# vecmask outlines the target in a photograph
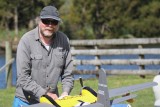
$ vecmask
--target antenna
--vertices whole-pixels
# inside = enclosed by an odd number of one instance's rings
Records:
[[[81,77],[79,77],[80,82],[81,86],[82,88],[83,86],[83,81]]]

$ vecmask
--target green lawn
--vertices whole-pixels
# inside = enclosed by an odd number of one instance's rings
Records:
[[[12,107],[11,104],[12,106],[13,97],[14,99],[15,88],[13,87],[14,88],[6,89],[1,89],[0,92],[0,107]]]
[[[143,79],[138,76],[109,76],[107,80],[108,80],[108,85],[109,89],[121,87],[126,86],[133,85],[146,82],[149,82],[153,80],[153,76],[147,76],[145,77],[147,78]],[[132,104],[131,103],[132,107],[153,107],[154,101],[154,97],[153,93],[152,88],[148,88],[150,89],[146,89],[136,92],[133,93],[138,95],[137,96],[133,103]],[[14,95],[15,89],[14,87],[10,89],[0,89],[0,107],[11,107]],[[97,86],[98,80],[96,79],[88,79],[83,81],[85,86],[88,86],[92,88],[96,91],[97,91]],[[75,81],[74,89],[72,90],[71,95],[76,95],[80,93],[81,87],[79,81]],[[61,85],[57,86],[60,88],[61,88]],[[124,103],[126,103],[125,101]],[[61,90],[60,91],[61,93]]]

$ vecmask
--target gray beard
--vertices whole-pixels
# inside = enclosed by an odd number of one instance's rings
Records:
[[[47,35],[45,34],[41,31],[42,36],[49,39],[49,38],[53,38],[54,34],[53,32],[52,35]]]

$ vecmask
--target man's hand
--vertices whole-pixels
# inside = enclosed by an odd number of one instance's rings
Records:
[[[54,100],[58,99],[58,96],[55,94],[48,92],[47,95],[49,96]]]
[[[57,99],[62,99],[63,97],[68,96],[68,93],[67,92],[63,92],[59,98]]]

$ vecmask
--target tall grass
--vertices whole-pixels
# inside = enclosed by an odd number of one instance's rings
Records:
[[[109,89],[121,87],[126,86],[138,84],[140,83],[151,82],[153,78],[153,76],[147,76],[145,77],[147,78],[143,79],[138,76],[109,76],[107,79]],[[132,93],[138,95],[135,99],[135,100],[132,104],[131,103],[132,107],[153,107],[154,103],[154,95],[151,87],[147,89],[142,90],[140,91]],[[0,92],[0,107],[11,107],[13,101],[15,89],[14,87],[10,89],[1,89]],[[97,91],[98,85],[98,80],[96,79],[88,79],[83,81],[85,86],[88,86],[92,88],[96,91]],[[75,95],[79,94],[81,89],[81,85],[80,85],[79,81],[75,81],[74,87],[71,93],[71,95]],[[59,84],[58,87],[60,89],[63,87]],[[126,103],[128,102],[124,102],[122,103]],[[61,90],[60,91],[61,93]]]

